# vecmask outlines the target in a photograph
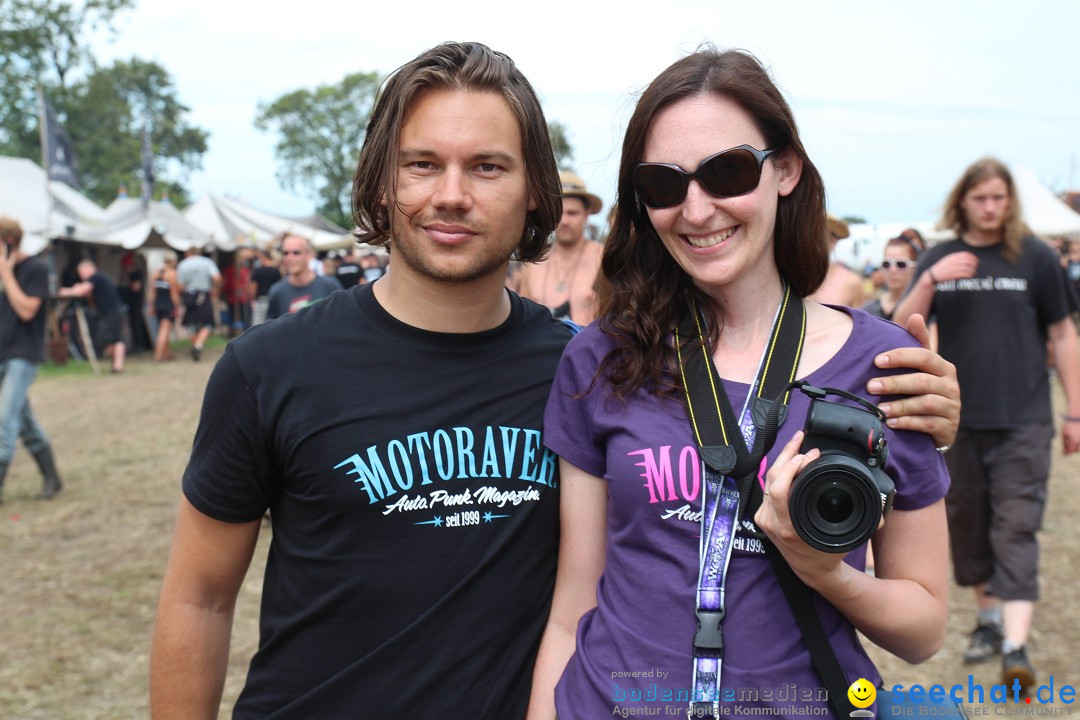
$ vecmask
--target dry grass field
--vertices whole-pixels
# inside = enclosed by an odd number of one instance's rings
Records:
[[[221,349],[208,351],[200,364],[184,359],[160,366],[136,357],[122,376],[54,375],[40,378],[30,392],[37,415],[53,439],[66,488],[52,503],[32,500],[40,485],[37,470],[21,447],[6,482],[0,522],[0,720],[118,720],[148,717],[147,662],[156,599],[168,552],[182,469],[187,457],[206,379]],[[1080,458],[1056,459],[1044,532],[1043,595],[1034,630],[1032,657],[1043,681],[1053,674],[1056,686],[1080,684],[1080,612],[1077,608],[1080,554],[1080,489],[1074,479],[1080,474]],[[930,662],[913,667],[872,649],[888,684],[965,684],[970,670],[960,663],[966,635],[974,623],[969,593],[953,589],[948,645]],[[257,638],[258,596],[269,531],[265,528],[239,606],[222,717],[228,717]],[[998,664],[975,667],[975,683],[997,683]]]

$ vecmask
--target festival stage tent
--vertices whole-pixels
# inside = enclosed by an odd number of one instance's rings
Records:
[[[352,247],[354,239],[348,232],[334,225],[324,218],[292,218],[257,209],[237,199],[209,194],[205,194],[184,211],[183,215],[190,223],[210,236],[210,245],[222,250],[233,251],[237,246],[249,244],[262,247],[274,241],[283,233],[292,233],[309,239],[317,250],[326,250]]]
[[[36,162],[23,158],[0,157],[0,214],[15,218],[24,230],[22,248],[27,254],[35,255],[41,252],[53,238],[67,238],[78,241],[107,245],[117,244],[108,239],[108,222],[105,210],[69,186],[58,181],[47,181],[45,172]]]
[[[1012,172],[1023,212],[1024,220],[1035,234],[1039,236],[1080,234],[1080,215],[1040,182],[1034,173],[1025,167],[1013,167]]]

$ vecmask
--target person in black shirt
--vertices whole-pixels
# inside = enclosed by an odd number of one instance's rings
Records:
[[[249,295],[252,299],[252,326],[266,322],[269,301],[268,297],[270,288],[282,278],[278,260],[269,249],[259,249],[256,267],[251,272],[249,287]]]
[[[993,158],[984,158],[969,166],[948,197],[942,226],[955,230],[957,237],[929,248],[920,258],[915,277],[893,317],[900,325],[913,313],[937,315],[941,355],[955,364],[964,402],[957,438],[947,458],[952,484],[946,500],[951,536],[950,544],[957,583],[974,589],[979,616],[965,655],[965,662],[978,664],[1003,653],[1002,683],[1010,686],[1017,680],[1025,691],[1036,683],[1026,645],[1039,593],[1037,533],[1045,507],[1054,427],[1048,367],[1048,339],[1066,405],[1060,428],[1063,454],[1080,451],[1080,343],[1070,314],[1067,281],[1054,248],[1034,237],[1023,221],[1015,184],[1007,166]]]
[[[19,249],[23,233],[19,223],[10,218],[0,217],[0,493],[15,450],[16,439],[21,437],[24,445],[34,458],[43,474],[44,482],[39,498],[52,499],[63,487],[56,468],[51,445],[30,407],[28,391],[44,358],[45,330],[45,301],[48,297],[48,268],[43,261],[26,255]]]
[[[112,358],[112,373],[120,373],[124,367],[126,348],[123,338],[123,327],[127,317],[127,312],[115,285],[91,260],[83,260],[78,265],[78,272],[81,282],[66,288],[61,288],[59,293],[61,297],[73,297],[92,298],[97,314],[97,335],[96,344],[103,349],[104,353]]]
[[[361,283],[363,269],[357,261],[354,253],[350,253],[341,258],[334,272],[335,276],[344,289],[348,289]]]

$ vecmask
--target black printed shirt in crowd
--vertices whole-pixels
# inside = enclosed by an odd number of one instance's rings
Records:
[[[557,537],[557,460],[541,442],[542,419],[550,384],[570,331],[543,307],[512,295],[512,315],[498,328],[475,334],[432,333],[403,324],[382,310],[369,286],[360,286],[269,324],[253,328],[230,344],[211,377],[184,485],[185,495],[200,512],[227,522],[255,521],[270,508],[274,532],[264,582],[259,645],[235,711],[235,718],[365,718],[369,720],[438,717],[502,720],[523,716],[540,636],[547,617],[554,580]]]
[[[1065,281],[1055,250],[1033,237],[1024,237],[1018,262],[1011,264],[1002,256],[1000,246],[976,247],[957,239],[931,247],[920,259],[915,280],[945,255],[957,252],[971,252],[978,258],[978,269],[974,278],[937,283],[931,313],[938,320],[939,354],[956,365],[962,400],[961,427],[977,429],[1005,429],[1052,422],[1047,355],[1048,326],[1068,316]]]

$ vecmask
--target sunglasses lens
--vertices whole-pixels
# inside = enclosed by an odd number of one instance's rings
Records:
[[[882,263],[882,267],[887,270],[895,267],[900,270],[904,270],[909,266],[909,262],[904,260],[884,260]]]
[[[697,174],[704,187],[713,195],[719,197],[732,197],[749,193],[757,187],[760,177],[760,168],[754,155],[743,149],[733,149],[717,155],[709,159],[699,167]]]
[[[686,193],[686,179],[675,169],[661,165],[640,165],[635,169],[634,178],[634,184],[638,197],[646,206],[657,209],[667,208],[681,203]]]

